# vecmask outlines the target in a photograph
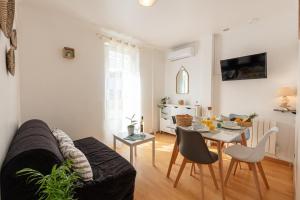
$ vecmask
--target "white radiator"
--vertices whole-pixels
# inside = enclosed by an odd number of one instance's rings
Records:
[[[275,121],[259,119],[258,120],[254,120],[253,125],[250,129],[251,134],[250,138],[247,142],[247,145],[250,147],[255,147],[267,131],[271,128],[276,126],[276,122]],[[268,155],[272,157],[275,157],[277,153],[276,148],[276,138],[277,138],[276,134],[272,134],[269,138],[266,145],[266,150],[265,148],[266,155]]]

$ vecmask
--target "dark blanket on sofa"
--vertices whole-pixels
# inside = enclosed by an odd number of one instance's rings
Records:
[[[90,163],[93,170],[94,177],[94,181],[90,183],[85,185],[83,188],[78,190],[79,198],[81,200],[90,200],[94,199],[109,200],[133,200],[133,196],[135,183],[136,170],[126,160],[117,153],[102,143],[97,140],[93,138],[89,137],[74,142],[75,146],[81,150],[86,156]]]
[[[40,120],[30,120],[22,125],[16,133],[11,143],[1,170],[1,200],[31,200],[38,199],[36,193],[38,187],[33,184],[26,184],[25,177],[17,177],[16,172],[25,168],[31,168],[39,171],[44,174],[49,174],[53,165],[63,163],[63,157],[58,147],[57,142],[47,124]]]
[[[58,144],[47,124],[40,120],[31,120],[24,123],[18,130],[11,143],[1,170],[1,200],[34,200],[39,198],[36,194],[37,188],[34,184],[27,184],[24,177],[17,177],[16,172],[24,168],[31,168],[39,171],[45,174],[49,174],[52,168],[56,164],[61,164],[64,160],[62,155],[59,149]],[[75,141],[75,145],[85,154],[91,164],[94,175],[94,181],[83,184],[83,187],[77,190],[77,196],[79,200],[133,200],[134,188],[136,172],[131,164],[117,153],[99,141],[91,137]]]

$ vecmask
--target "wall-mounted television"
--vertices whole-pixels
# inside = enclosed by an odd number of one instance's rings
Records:
[[[219,61],[221,62],[221,66],[222,80],[225,81],[235,80],[254,79],[258,79],[267,78],[267,53],[261,53],[259,54],[258,54],[246,56],[235,58],[223,60]]]

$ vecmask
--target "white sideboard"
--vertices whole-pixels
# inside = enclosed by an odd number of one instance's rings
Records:
[[[160,106],[160,132],[164,132],[172,134],[176,134],[175,133],[176,124],[173,123],[172,116],[187,114],[192,116],[195,117],[200,117],[202,112],[201,111],[201,106],[178,105],[171,104],[165,104]]]

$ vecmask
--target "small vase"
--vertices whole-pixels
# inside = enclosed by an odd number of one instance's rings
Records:
[[[128,135],[130,136],[134,134],[134,126],[128,126]]]

